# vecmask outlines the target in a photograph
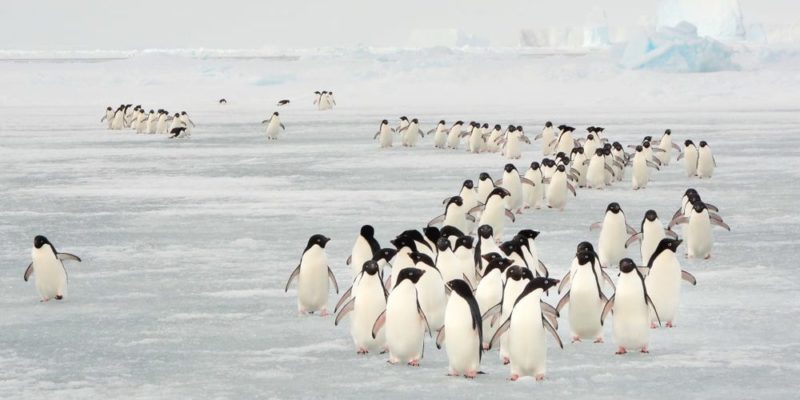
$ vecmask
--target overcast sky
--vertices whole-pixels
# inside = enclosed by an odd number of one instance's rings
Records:
[[[0,6],[0,49],[72,50],[76,49],[209,48],[234,48],[344,46],[362,45],[383,46],[401,46],[406,44],[412,30],[418,28],[458,28],[484,38],[497,47],[517,45],[519,29],[553,26],[580,26],[603,9],[611,26],[634,26],[644,21],[654,21],[658,0],[413,0],[391,1],[365,0],[288,0],[274,1],[216,0],[212,1],[168,0],[3,0]],[[796,24],[800,14],[800,0],[740,0],[746,23]]]

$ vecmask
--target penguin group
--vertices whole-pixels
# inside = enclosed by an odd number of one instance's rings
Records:
[[[313,104],[317,106],[319,110],[329,110],[333,108],[336,104],[332,91],[315,91]]]
[[[140,105],[122,104],[114,110],[111,106],[107,107],[103,116],[100,121],[101,123],[105,122],[108,129],[113,130],[121,130],[127,128],[135,130],[137,134],[170,134],[169,138],[188,138],[191,134],[191,129],[196,126],[186,111],[172,114],[168,111],[163,109],[145,111],[145,108]]]

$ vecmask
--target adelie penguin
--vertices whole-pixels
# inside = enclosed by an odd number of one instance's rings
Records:
[[[645,281],[646,289],[659,315],[651,314],[651,328],[657,328],[656,322],[666,321],[665,325],[670,328],[674,326],[680,300],[681,280],[685,280],[696,286],[696,280],[691,274],[682,270],[677,258],[676,253],[678,247],[683,241],[669,238],[663,238],[647,263],[648,272]]]
[[[565,165],[561,164],[557,166],[555,171],[549,181],[546,191],[546,196],[549,208],[553,208],[563,212],[568,198],[568,192],[571,192],[576,197],[576,192],[574,186],[569,182],[568,182]]]
[[[506,199],[510,194],[506,189],[498,187],[492,190],[487,199],[485,205],[479,205],[468,212],[471,214],[481,211],[480,219],[478,225],[490,225],[493,230],[495,238],[498,242],[501,240],[504,230],[505,224],[505,218],[509,218],[513,223],[517,219],[510,210],[506,208]]]
[[[381,249],[379,242],[375,238],[375,229],[370,225],[363,225],[360,229],[359,234],[356,239],[352,249],[351,254],[346,260],[346,264],[350,266],[353,274],[354,280],[363,270],[363,266],[365,262],[372,259]]]
[[[692,140],[685,140],[684,145],[684,151],[678,156],[677,160],[684,159],[684,170],[687,176],[690,177],[696,176],[697,172],[698,152],[697,148]]]
[[[389,352],[389,363],[394,364],[404,362],[412,366],[418,366],[424,352],[424,336],[426,331],[430,334],[431,330],[427,322],[427,318],[420,305],[416,285],[426,272],[413,267],[402,269],[398,276],[397,282],[388,297],[385,311],[381,313],[373,324],[372,333],[373,338],[376,338],[381,329],[385,329],[386,345]]]
[[[227,100],[224,98],[222,98],[217,102],[221,105],[225,105],[227,104]]]
[[[618,347],[617,355],[625,354],[628,349],[637,349],[643,353],[648,353],[650,312],[654,314],[659,323],[658,313],[647,291],[644,278],[634,262],[628,258],[624,258],[619,262],[620,275],[616,285],[616,291],[606,303],[601,316],[602,325],[609,313],[613,313],[613,334],[614,340]]]
[[[42,302],[46,302],[52,299],[61,300],[65,298],[67,293],[68,274],[62,262],[66,260],[81,261],[80,257],[67,253],[59,253],[46,237],[39,235],[34,238],[34,244],[31,251],[32,261],[25,270],[24,275],[24,281],[28,281],[32,274],[35,278],[35,286],[40,296]]]
[[[640,226],[640,230],[629,237],[625,244],[626,248],[636,241],[642,242],[640,248],[642,264],[646,263],[649,259],[662,239],[668,235],[676,240],[678,237],[672,230],[665,230],[655,210],[648,210],[645,214]]]
[[[612,202],[607,207],[603,221],[594,223],[590,226],[590,230],[601,229],[600,233],[597,252],[602,267],[607,267],[618,264],[619,260],[625,257],[626,253],[626,240],[629,235],[636,234],[636,230],[627,224],[625,215],[618,203]]]
[[[595,259],[594,254],[587,251],[577,253],[578,266],[571,275],[571,288],[561,299],[556,308],[559,312],[569,302],[568,313],[573,343],[586,339],[592,340],[596,343],[603,343],[603,334],[601,322],[601,316],[603,308],[607,300],[601,289],[600,279],[595,268]]]
[[[330,239],[320,234],[315,234],[309,238],[307,245],[301,257],[300,263],[292,272],[285,286],[285,292],[288,292],[289,287],[293,280],[297,279],[298,295],[298,313],[302,315],[319,311],[321,316],[328,316],[327,306],[329,287],[329,278],[334,287],[337,295],[339,291],[335,277],[329,266],[325,248]]]
[[[392,135],[395,131],[394,129],[389,126],[388,120],[384,119],[381,123],[378,130],[373,137],[373,141],[374,140],[379,138],[379,143],[381,148],[385,148],[392,147],[393,140]]]
[[[285,126],[280,121],[278,112],[274,112],[270,118],[262,121],[262,125],[266,125],[266,133],[269,140],[277,140],[281,130],[285,130]]]
[[[539,209],[544,198],[544,193],[543,174],[539,162],[533,161],[523,177],[533,184],[522,186],[522,195],[525,208],[532,208]]]
[[[677,216],[671,221],[668,227],[671,228],[676,225],[683,224],[688,224],[688,227],[684,229],[684,235],[687,240],[687,258],[694,258],[709,259],[711,256],[711,252],[713,244],[712,225],[716,225],[730,231],[730,227],[726,224],[718,214],[711,213],[708,206],[697,197],[692,203],[687,215]]]
[[[553,150],[555,149],[555,142],[556,138],[552,122],[547,121],[541,133],[534,137],[534,140],[541,139],[542,141],[542,156],[547,156],[553,154]]]
[[[516,168],[513,164],[509,163],[505,165],[503,174],[501,179],[494,183],[508,191],[509,195],[506,200],[509,209],[513,212],[521,215],[523,203],[523,184],[533,187],[535,183],[521,176]]]
[[[426,135],[434,134],[434,148],[444,149],[446,145],[447,140],[448,130],[445,120],[440,120],[436,127],[436,128],[429,130]]]
[[[388,294],[383,283],[378,262],[373,260],[367,260],[362,265],[362,269],[354,280],[354,284],[343,296],[337,305],[338,313],[335,319],[336,326],[348,313],[352,313],[350,331],[356,350],[357,354],[366,354],[371,351],[385,351],[385,331],[380,331],[373,338],[372,333],[373,324],[381,313],[385,310]]]
[[[471,288],[464,280],[455,279],[446,283],[451,292],[446,308],[444,325],[438,333],[436,341],[437,348],[441,348],[444,343],[449,363],[448,376],[458,376],[462,375],[468,378],[475,378],[479,372],[483,349],[482,348],[483,339],[482,320],[479,307]]]
[[[505,270],[513,264],[511,260],[501,256],[497,253],[492,253],[484,257],[487,262],[484,275],[479,284],[475,292],[475,296],[479,306],[482,315],[487,313],[494,307],[502,301],[504,280],[503,279]],[[493,326],[489,320],[483,320],[484,348],[489,348],[489,341],[498,325]]]
[[[697,166],[697,176],[701,179],[710,179],[712,176],[716,166],[716,162],[710,147],[706,141],[700,141],[699,144]]]

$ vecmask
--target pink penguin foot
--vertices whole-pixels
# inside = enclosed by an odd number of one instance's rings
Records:
[[[365,348],[361,347],[357,349],[357,354],[361,355],[366,354],[368,354],[368,350]]]
[[[620,346],[616,352],[614,353],[617,355],[622,355],[627,353],[626,349],[625,348]]]
[[[482,346],[483,350],[488,351],[489,349],[489,344],[484,344],[486,343],[482,344]]]
[[[475,379],[477,375],[477,371],[468,371],[465,375],[465,377],[471,379]]]
[[[387,360],[388,363],[394,365],[398,363],[399,361],[399,359],[390,357],[390,358],[391,359]]]
[[[325,309],[324,309],[320,311],[320,317],[325,317],[329,315],[328,311]]]
[[[503,363],[503,365],[508,365],[510,363],[510,359],[507,357],[503,357],[502,361]]]
[[[512,374],[510,378],[511,381],[517,381],[519,379],[519,375],[517,374]]]
[[[658,326],[655,322],[651,322],[650,328],[652,329],[656,329]]]
[[[451,377],[455,377],[459,376],[459,374],[453,370],[449,370],[447,376]]]
[[[665,325],[665,326],[669,328],[673,328],[674,326],[672,322],[673,321],[667,321]]]
[[[407,365],[412,366],[419,366],[419,360],[417,359],[413,359],[407,363],[409,364]]]
[[[641,348],[640,352],[645,354],[649,354],[649,350],[648,350],[647,346],[645,346]]]
[[[604,343],[604,339],[601,337],[597,338],[596,338],[593,343]]]
[[[535,377],[536,381],[543,381],[545,379],[545,375],[543,374],[536,374]]]
[[[581,342],[581,340],[579,336],[573,336],[572,339],[572,343]]]

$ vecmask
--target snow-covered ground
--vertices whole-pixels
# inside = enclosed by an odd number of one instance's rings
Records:
[[[0,188],[0,398],[375,398],[441,397],[520,398],[790,398],[799,390],[800,342],[797,330],[800,311],[796,270],[800,152],[800,114],[792,98],[799,83],[797,69],[783,64],[765,69],[685,75],[622,70],[598,56],[417,54],[288,60],[225,60],[149,56],[95,63],[0,63]],[[379,150],[371,139],[381,119],[395,121],[402,115],[419,118],[426,129],[441,118],[522,124],[532,138],[546,120],[576,126],[603,125],[609,138],[628,144],[671,128],[676,141],[707,139],[715,153],[719,168],[711,181],[688,180],[674,161],[643,191],[632,192],[629,180],[604,191],[580,190],[563,211],[533,210],[522,215],[506,233],[529,227],[543,232],[538,240],[541,257],[558,278],[564,273],[579,241],[598,239],[587,227],[601,218],[608,202],[618,201],[634,227],[649,207],[668,220],[686,187],[696,187],[706,201],[717,205],[733,232],[715,230],[714,257],[708,261],[681,261],[698,279],[697,287],[686,285],[676,328],[654,331],[650,355],[615,356],[609,325],[605,344],[550,345],[547,381],[511,383],[495,352],[484,356],[483,375],[474,381],[446,377],[446,355],[429,340],[421,367],[389,366],[382,355],[356,356],[346,324],[335,328],[331,318],[296,316],[295,289],[282,290],[310,235],[320,232],[332,238],[327,251],[343,291],[350,271],[343,265],[361,224],[371,223],[383,245],[403,229],[417,228],[442,211],[441,200],[484,170],[498,178],[506,161],[498,155],[434,150],[429,136],[415,149]],[[107,131],[98,122],[105,106],[123,102],[189,112],[198,125],[189,141],[171,141],[162,136]],[[82,256],[83,263],[69,263],[70,292],[66,302],[40,304],[33,283],[21,280],[34,234],[45,234],[59,250]],[[297,100],[280,112],[287,132],[278,142],[266,142],[259,122],[284,96]],[[306,94],[319,89],[335,90],[340,107],[330,112],[314,111]],[[536,141],[516,164],[521,170],[542,157]],[[560,333],[567,340],[569,323],[563,317]],[[408,59],[428,64],[409,70]],[[227,107],[215,104],[219,97],[229,98]]]

